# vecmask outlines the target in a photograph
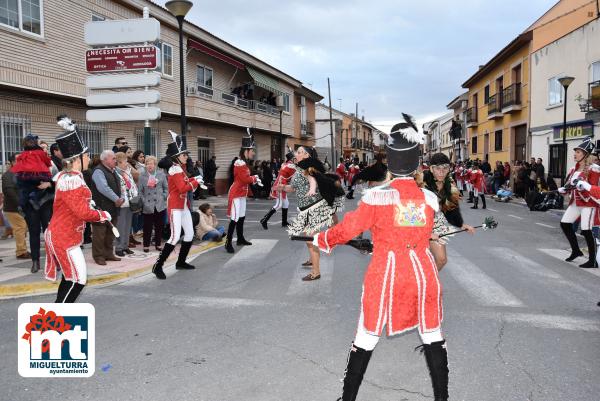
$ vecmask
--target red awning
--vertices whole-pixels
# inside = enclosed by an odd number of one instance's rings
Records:
[[[245,68],[244,64],[230,57],[211,48],[206,46],[203,44],[192,39],[188,39],[188,47],[195,49],[209,55],[233,66],[241,70]]]

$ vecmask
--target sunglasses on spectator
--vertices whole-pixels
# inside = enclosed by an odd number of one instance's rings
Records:
[[[128,145],[128,142],[120,142],[120,145]]]

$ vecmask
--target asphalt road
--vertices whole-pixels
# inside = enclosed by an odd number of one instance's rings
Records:
[[[257,224],[272,202],[249,200],[246,235],[255,245],[240,249],[231,257],[221,247],[195,258],[196,271],[167,270],[168,280],[159,282],[151,275],[108,287],[85,290],[79,300],[96,305],[96,374],[90,379],[22,379],[17,372],[16,310],[21,302],[52,302],[53,295],[0,301],[0,356],[0,400],[92,400],[309,401],[334,400],[340,395],[347,352],[357,324],[362,276],[370,258],[344,246],[335,249],[333,256],[322,257],[322,280],[306,283],[299,279],[308,272],[299,266],[308,257],[304,244],[288,241],[277,213],[268,232]],[[600,307],[600,271],[578,269],[575,263],[564,263],[566,245],[554,214],[530,212],[520,205],[489,202],[487,211],[462,208],[466,222],[476,225],[487,215],[495,215],[501,225],[493,231],[457,235],[449,242],[449,263],[441,273],[444,290],[444,333],[447,340],[450,364],[450,395],[452,400],[532,400],[555,401],[600,400]],[[429,400],[433,396],[424,356],[413,349],[421,343],[415,331],[400,336],[382,339],[375,351],[358,398],[371,401]]]

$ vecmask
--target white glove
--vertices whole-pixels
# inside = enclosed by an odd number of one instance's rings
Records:
[[[561,194],[566,194],[567,191],[566,191],[564,187],[560,187],[559,189],[558,187],[558,192]]]
[[[577,182],[576,187],[578,190],[583,191],[588,191],[590,190],[592,186],[588,182],[581,180]]]
[[[203,176],[199,175],[197,176],[195,176],[194,179],[199,183],[199,187],[202,189],[206,190],[208,188],[204,185]]]
[[[261,187],[263,186],[262,182],[258,176],[257,175],[253,176],[256,178],[256,184],[260,186]]]
[[[109,212],[105,211],[100,211],[101,217],[101,222],[108,221],[110,222],[112,219],[112,217]]]

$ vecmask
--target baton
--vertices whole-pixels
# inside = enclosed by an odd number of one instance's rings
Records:
[[[113,225],[111,221],[106,220],[103,222],[108,223],[108,224],[111,228],[112,232],[116,239],[120,237],[120,234],[117,228]],[[93,200],[91,200],[90,202],[90,206],[95,210],[100,211],[102,210],[98,208]]]
[[[484,230],[493,229],[497,228],[498,224],[498,222],[494,219],[493,215],[485,218],[484,222],[482,225],[474,226],[473,228],[477,229],[478,228],[483,228]],[[461,229],[455,231],[439,235],[439,239],[440,238],[467,231],[469,230],[465,229]],[[430,239],[430,241],[434,241],[432,240]]]
[[[342,245],[347,245],[352,247],[362,252],[366,252],[371,253],[373,252],[373,245],[370,239],[353,239]],[[310,236],[296,236],[294,235],[289,238],[294,241],[299,241],[312,242],[314,238]]]

